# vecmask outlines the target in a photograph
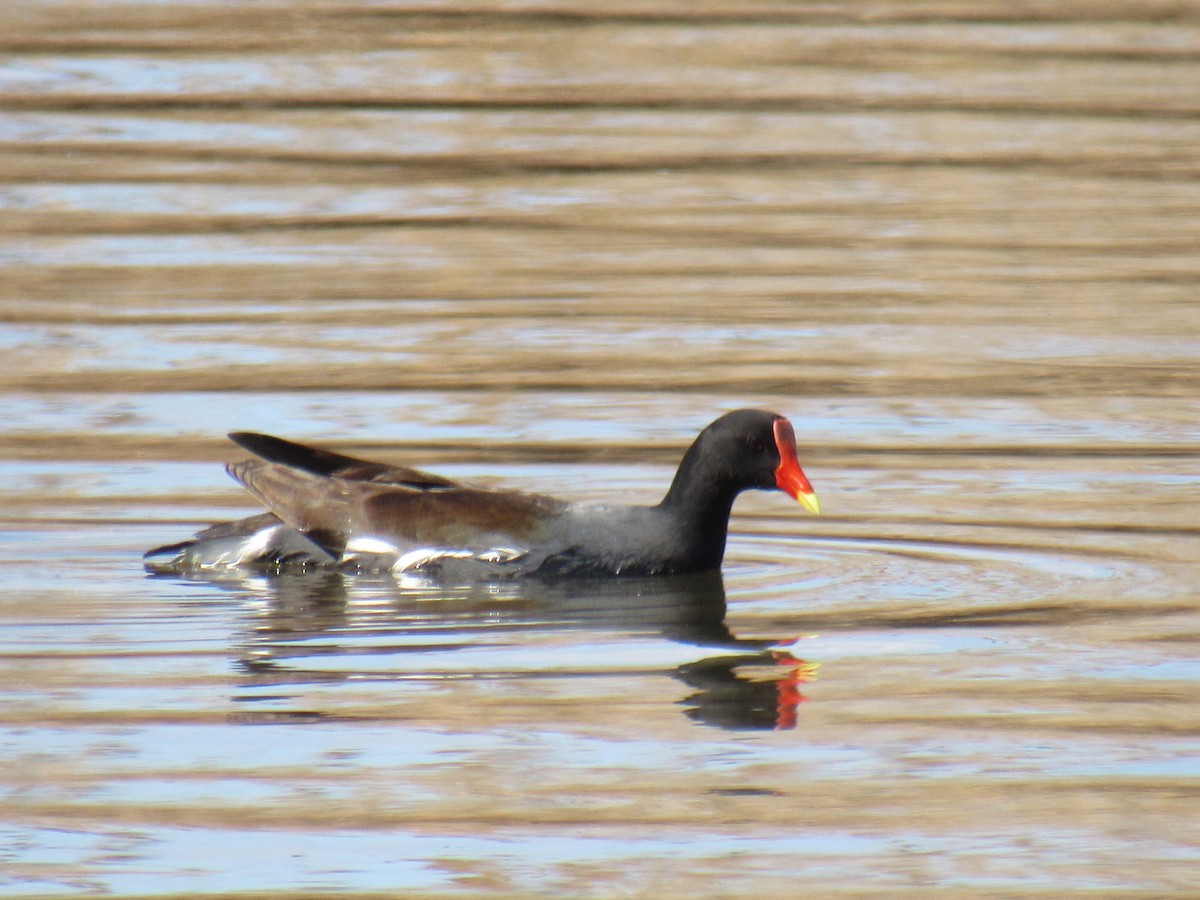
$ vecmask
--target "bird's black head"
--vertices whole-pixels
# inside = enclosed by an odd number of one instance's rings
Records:
[[[742,409],[721,416],[702,431],[684,457],[664,504],[669,505],[715,505],[728,507],[736,495],[746,489],[783,490],[814,513],[820,513],[816,497],[798,462],[794,431],[789,421],[781,415],[762,410]]]

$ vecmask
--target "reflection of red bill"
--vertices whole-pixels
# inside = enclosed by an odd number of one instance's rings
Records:
[[[791,668],[784,676],[776,681],[776,713],[775,730],[791,730],[797,725],[797,706],[809,699],[799,691],[799,686],[815,679],[820,663],[812,663],[796,658],[786,651],[773,650],[771,654],[776,664]]]
[[[773,431],[780,462],[775,472],[777,486],[799,502],[809,511],[818,516],[821,512],[819,502],[810,483],[799,465],[794,431],[792,426],[785,418],[777,418],[774,422]]]

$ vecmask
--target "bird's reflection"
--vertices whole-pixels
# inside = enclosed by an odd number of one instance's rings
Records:
[[[675,672],[676,677],[697,691],[682,701],[688,717],[700,723],[735,730],[788,730],[796,727],[798,706],[806,699],[800,690],[800,685],[815,678],[817,666],[792,656],[787,650],[777,649],[750,655],[732,655],[707,658],[681,666]]]
[[[815,667],[793,656],[775,640],[737,638],[725,624],[726,591],[720,574],[647,579],[578,579],[558,582],[520,581],[472,584],[454,588],[345,575],[337,572],[265,574],[221,583],[240,594],[252,616],[238,662],[254,679],[254,687],[396,676],[397,665],[416,676],[445,677],[418,666],[416,655],[511,645],[514,632],[563,629],[609,631],[622,635],[661,637],[678,645],[699,648],[698,658],[666,670],[693,691],[681,703],[692,721],[731,730],[788,729],[796,725],[797,708],[804,699],[799,687],[814,676]],[[386,656],[386,674],[359,668],[365,654]],[[604,646],[602,642],[587,642],[588,647]]]

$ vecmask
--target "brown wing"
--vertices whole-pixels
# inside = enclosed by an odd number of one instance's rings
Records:
[[[376,481],[325,475],[264,460],[250,460],[228,465],[227,470],[275,514],[329,552],[339,556],[345,552],[347,543],[356,536],[378,537],[400,545],[456,547],[493,546],[499,537],[524,545],[537,539],[544,523],[562,511],[566,503],[543,495],[479,489],[447,482],[429,488],[423,481],[417,484]]]
[[[467,548],[495,547],[497,542],[526,547],[545,539],[545,526],[566,508],[566,502],[544,495],[461,486],[447,491],[404,491],[393,488],[379,488],[365,498],[360,532],[408,541],[418,545]]]
[[[458,487],[457,482],[415,469],[359,459],[268,435],[249,432],[235,432],[228,435],[234,442],[265,460],[316,475],[377,484],[389,484],[423,490],[437,490]]]

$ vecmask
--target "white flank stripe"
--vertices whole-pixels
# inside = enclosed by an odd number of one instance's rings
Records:
[[[500,547],[478,552],[465,549],[449,548],[422,548],[410,551],[401,556],[392,567],[393,572],[402,573],[442,559],[453,559],[476,560],[484,563],[497,564],[507,563],[523,558],[528,551]]]
[[[362,553],[369,554],[385,554],[394,555],[399,553],[398,547],[380,539],[368,536],[353,538],[347,544],[345,550],[346,555]]]

